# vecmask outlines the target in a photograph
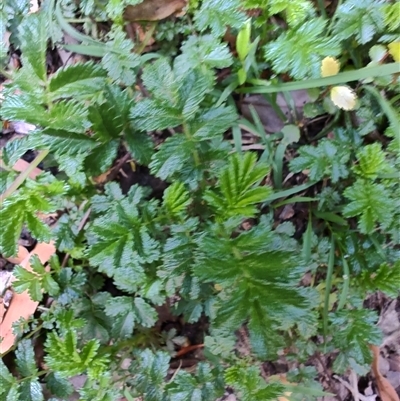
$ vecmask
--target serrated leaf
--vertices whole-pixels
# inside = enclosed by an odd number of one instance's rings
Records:
[[[19,28],[19,38],[21,42],[21,49],[24,55],[28,60],[36,74],[42,81],[46,81],[47,77],[46,60],[47,41],[49,36],[48,27],[48,21],[44,13],[34,13],[25,17]]]
[[[164,191],[163,200],[163,205],[168,211],[172,216],[181,214],[191,202],[189,192],[185,189],[184,184],[177,181],[175,182]]]
[[[45,242],[51,240],[51,233],[50,228],[37,217],[38,212],[48,213],[55,212],[57,208],[57,199],[65,192],[67,188],[63,183],[51,178],[50,174],[43,174],[41,179],[34,182],[28,180],[25,187],[21,189],[18,193],[11,196],[4,200],[0,213],[0,220],[2,223],[3,235],[0,236],[0,252],[5,255],[12,255],[16,253],[18,240],[24,223],[27,223],[33,237]]]
[[[241,6],[241,2],[238,0],[207,0],[202,2],[200,8],[195,15],[194,19],[197,29],[201,32],[210,27],[213,36],[220,37],[225,33],[227,26],[234,28],[239,29],[243,26],[247,19],[246,15],[240,10]]]
[[[107,52],[103,57],[101,61],[102,66],[107,70],[109,76],[117,83],[122,83],[129,86],[135,83],[136,79],[136,73],[135,68],[139,66],[140,62],[140,57],[136,54],[132,52],[133,46],[132,41],[126,39],[126,34],[121,30],[112,32],[111,39],[107,43]]]
[[[339,367],[337,361],[335,361],[334,368],[338,373],[342,373],[348,366],[351,359],[354,359],[359,365],[369,365],[372,360],[372,356],[368,344],[380,344],[381,333],[379,328],[375,324],[377,319],[376,312],[369,310],[362,309],[360,310],[344,310],[330,314],[331,329],[334,331],[333,340],[334,344],[339,348],[342,355],[346,360],[346,364]]]
[[[223,43],[212,35],[205,35],[201,36],[189,36],[187,40],[182,44],[181,50],[182,54],[178,55],[175,59],[173,68],[183,74],[189,70],[201,67],[202,71],[206,69],[216,68],[220,69],[229,67],[233,62],[232,56],[226,43]]]
[[[386,263],[382,264],[376,271],[362,271],[361,276],[355,280],[365,289],[370,292],[378,290],[382,292],[395,299],[399,295],[400,289],[400,262],[398,261],[391,266]]]
[[[229,157],[228,165],[219,173],[219,190],[215,191],[208,190],[204,198],[217,212],[222,218],[226,218],[239,215],[246,217],[250,217],[254,215],[256,211],[255,204],[264,201],[271,193],[271,189],[265,186],[263,187],[257,185],[268,173],[268,167],[260,164],[256,166],[256,155],[249,152],[243,155],[235,154]]]
[[[190,129],[194,137],[200,140],[205,140],[214,138],[224,133],[231,127],[232,127],[237,120],[238,117],[236,111],[232,107],[228,107],[220,106],[222,107],[213,108],[203,113],[194,121],[190,125]]]
[[[130,125],[124,129],[124,137],[128,150],[134,159],[138,161],[139,163],[144,165],[148,165],[154,152],[153,146],[154,146],[151,136],[146,133],[136,131]]]
[[[147,303],[142,298],[136,297],[134,300],[134,305],[138,320],[141,325],[145,327],[152,327],[155,323],[157,320],[157,313],[155,309]]]
[[[299,172],[305,170],[309,170],[308,174],[311,180],[316,181],[320,180],[325,176],[331,177],[333,183],[337,182],[341,178],[346,178],[348,175],[348,170],[346,165],[350,157],[349,149],[342,144],[327,140],[321,140],[317,147],[305,145],[299,148],[299,156],[291,160],[289,165],[292,172]]]
[[[370,233],[374,230],[376,223],[380,223],[383,227],[387,227],[391,222],[395,205],[388,191],[383,185],[374,183],[360,179],[359,179],[350,187],[346,188],[343,195],[351,201],[344,207],[343,212],[344,216],[349,217],[359,216],[359,220],[358,227],[362,233]]]
[[[34,352],[32,344],[29,340],[23,340],[19,342],[18,347],[16,351],[16,362],[19,372],[24,376],[34,376],[38,371],[36,364]]]
[[[158,351],[154,355],[151,350],[147,349],[138,353],[138,359],[135,365],[135,376],[133,380],[135,387],[140,394],[144,395],[144,401],[157,401],[163,398],[164,394],[165,380],[169,366],[170,357],[167,353]]]
[[[100,104],[90,105],[88,117],[91,123],[96,138],[102,142],[106,142],[119,136],[128,122],[129,111],[132,101],[126,91],[121,91],[118,86],[113,86],[109,85],[104,89],[103,93],[105,100]]]
[[[14,289],[17,293],[21,293],[27,290],[32,300],[37,302],[42,300],[43,296],[41,291],[42,289],[41,282],[39,277],[21,266],[16,266],[14,270],[14,274],[16,278],[13,284]]]
[[[283,33],[274,41],[264,46],[265,56],[266,60],[272,62],[272,67],[276,73],[284,73],[288,72],[292,77],[298,80],[310,77],[320,77],[320,67],[322,59],[329,56],[338,56],[341,51],[340,42],[330,37],[326,36],[326,27],[327,21],[322,18],[314,18],[298,26]],[[300,48],[297,43],[303,43]]]
[[[385,26],[384,19],[384,3],[371,0],[366,0],[362,2],[358,2],[357,0],[346,0],[339,6],[335,16],[337,19],[335,23],[334,30],[336,37],[341,40],[345,40],[354,36],[359,44],[365,44],[372,40],[373,36],[378,32],[382,32]]]
[[[36,125],[41,126],[46,119],[46,111],[44,107],[40,104],[34,96],[29,94],[22,93],[17,95],[11,95],[7,96],[5,100],[2,104],[1,111],[0,109],[2,118],[12,121],[24,121]]]
[[[21,383],[19,388],[20,396],[20,400],[29,401],[43,401],[44,399],[42,388],[37,378],[34,379],[28,380],[27,380]]]
[[[0,395],[7,394],[10,390],[11,386],[16,382],[16,379],[11,375],[3,361],[4,360],[0,360]]]
[[[364,178],[373,180],[377,178],[379,174],[391,173],[392,168],[388,162],[387,162],[385,153],[382,149],[381,144],[377,143],[373,143],[375,144],[365,145],[357,152],[356,156],[358,163],[353,169],[358,175]]]
[[[49,82],[49,90],[53,99],[76,97],[83,97],[93,95],[97,92],[103,90],[105,83],[106,72],[98,65],[91,62],[79,63],[67,66],[58,70],[51,78]]]
[[[184,164],[185,164],[192,160],[194,147],[193,142],[188,142],[184,136],[178,134],[169,138],[163,143],[158,152],[153,155],[152,160],[149,166],[153,174],[164,180],[171,176],[176,172],[181,170]]]
[[[55,396],[63,398],[67,397],[73,393],[74,388],[69,380],[61,377],[55,372],[50,372],[46,377],[46,386],[49,391]]]

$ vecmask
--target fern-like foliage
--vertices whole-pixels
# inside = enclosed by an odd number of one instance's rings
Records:
[[[386,155],[379,143],[375,143],[373,144],[364,146],[356,155],[359,164],[354,167],[354,171],[360,176],[364,178],[373,180],[377,178],[379,174],[390,173],[394,171],[386,159]]]
[[[376,271],[371,271],[365,270],[361,273],[360,277],[356,278],[356,284],[360,286],[365,290],[371,293],[377,290],[381,291],[391,297],[395,298],[399,295],[400,287],[400,262],[398,261],[391,265],[388,263],[381,264]]]
[[[380,344],[381,331],[375,325],[377,318],[376,314],[372,311],[366,310],[344,310],[330,315],[330,321],[334,328],[333,342],[341,351],[334,363],[334,370],[340,373],[344,372],[349,364],[360,374],[367,371],[372,360],[372,356],[368,344]]]
[[[284,73],[288,72],[293,78],[298,80],[310,77],[319,77],[321,61],[324,57],[339,55],[341,50],[340,42],[333,38],[326,35],[327,22],[321,18],[315,18],[295,28],[289,30],[283,33],[274,41],[264,46],[264,54],[267,61],[271,62],[273,70],[277,73]]]
[[[279,14],[281,13],[285,15],[287,21],[290,26],[295,26],[306,20],[307,16],[315,15],[314,7],[311,1],[305,0],[299,0],[291,1],[290,3],[284,0],[244,0],[244,7],[248,9],[257,9],[268,10],[268,14],[271,15]]]
[[[246,153],[243,157],[235,153],[230,159],[226,167],[222,169],[219,176],[218,191],[209,191],[205,194],[204,198],[215,210],[218,216],[223,219],[240,216],[247,217],[253,217],[257,210],[254,205],[263,201],[271,194],[271,188],[264,186],[259,186],[261,180],[267,175],[269,171],[267,167],[262,165],[256,165],[256,155],[251,153]]]
[[[139,287],[145,283],[146,279],[144,268],[147,263],[151,263],[159,259],[160,255],[159,243],[151,236],[147,227],[143,223],[139,206],[144,197],[143,189],[134,185],[127,196],[120,199],[110,198],[113,202],[108,210],[97,217],[90,228],[87,235],[89,244],[88,256],[91,264],[110,277],[113,277],[117,287],[129,293],[135,293]],[[145,212],[149,219],[156,217],[154,203],[150,202]]]
[[[108,361],[106,356],[98,357],[98,350],[100,345],[98,341],[93,339],[85,344],[80,350],[78,347],[78,339],[75,330],[69,330],[60,337],[55,332],[51,332],[45,344],[47,354],[46,357],[46,362],[50,368],[59,373],[61,377],[69,377],[87,372],[88,376],[93,379],[100,377],[102,373],[106,371]]]
[[[136,67],[138,67],[140,63],[140,57],[133,52],[133,43],[127,39],[125,34],[119,27],[110,33],[110,40],[106,42],[107,52],[103,57],[101,62],[103,67],[107,70],[108,74],[115,82],[124,84],[129,86],[135,83],[136,79]]]
[[[384,2],[380,2],[372,0],[367,0],[359,3],[357,0],[345,0],[338,8],[336,15],[338,19],[335,25],[335,33],[338,39],[344,40],[354,37],[359,44],[365,44],[371,41],[376,33],[382,32],[385,28]]]
[[[228,26],[239,29],[243,25],[246,20],[246,15],[239,9],[242,5],[239,0],[204,0],[202,3],[194,18],[197,29],[202,32],[208,28],[210,28],[212,35],[216,37],[222,37]]]
[[[218,305],[216,322],[235,329],[248,319],[251,341],[255,352],[261,357],[265,357],[273,355],[281,344],[281,339],[271,335],[273,331],[279,328],[282,316],[286,316],[288,326],[306,317],[309,312],[310,305],[310,299],[303,290],[298,289],[293,285],[300,279],[302,269],[298,267],[292,256],[293,248],[289,237],[283,236],[281,240],[272,231],[270,225],[266,219],[262,219],[259,225],[247,232],[243,232],[235,238],[229,238],[226,232],[216,227],[214,232],[203,235],[198,239],[198,248],[194,273],[204,282],[212,282],[218,284],[222,289],[218,297]],[[279,302],[274,301],[279,298]]]
[[[349,149],[342,144],[329,140],[321,140],[317,147],[304,145],[299,150],[299,156],[291,160],[290,165],[291,171],[300,172],[304,170],[308,170],[310,179],[314,181],[320,180],[324,177],[331,177],[333,183],[338,182],[340,178],[346,178],[349,172],[346,165],[350,158]]]
[[[343,212],[345,216],[350,217],[359,216],[359,228],[362,233],[371,233],[378,222],[382,228],[388,228],[388,227],[392,221],[395,203],[391,197],[391,194],[384,185],[375,183],[362,179],[358,179],[353,185],[345,190],[344,195],[351,201],[344,207]]]
[[[34,238],[42,242],[49,242],[51,238],[51,230],[38,216],[38,212],[45,214],[54,213],[60,206],[60,197],[65,194],[68,187],[63,182],[56,180],[48,173],[44,174],[35,181],[28,180],[23,188],[18,192],[4,200],[0,213],[0,220],[2,223],[2,234],[0,237],[0,253],[10,256],[15,255],[19,238],[24,224],[28,228]]]
[[[260,375],[260,370],[258,366],[246,366],[237,365],[227,369],[225,373],[225,381],[236,390],[243,401],[271,401],[276,400],[279,396],[283,395],[284,389],[283,385],[276,383],[266,384]]]

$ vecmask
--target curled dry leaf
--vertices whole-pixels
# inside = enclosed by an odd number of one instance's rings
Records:
[[[371,366],[376,382],[379,392],[380,398],[381,396],[382,401],[400,401],[400,399],[395,390],[388,380],[380,373],[379,366],[379,360],[380,350],[378,346],[374,345],[370,345],[373,355],[373,361]]]
[[[32,301],[27,291],[20,294],[14,294],[11,303],[3,320],[0,325],[0,332],[3,339],[0,344],[0,355],[9,350],[13,346],[16,337],[12,328],[13,323],[17,321],[21,318],[28,319],[35,311],[38,305],[38,302]],[[19,264],[30,272],[31,268],[29,261],[31,256],[37,255],[42,263],[46,263],[55,252],[55,247],[53,243],[47,244],[43,243],[39,243],[31,253],[27,255],[25,259]]]
[[[29,254],[28,250],[24,247],[20,245],[19,244],[17,256],[13,257],[6,258],[7,261],[14,264],[20,264]]]
[[[127,6],[124,13],[124,19],[130,21],[155,21],[164,19],[172,15],[172,14],[181,13],[183,9],[187,4],[187,0],[146,0],[141,3],[137,5],[131,6]]]

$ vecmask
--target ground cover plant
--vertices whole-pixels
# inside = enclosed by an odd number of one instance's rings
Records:
[[[400,3],[392,1],[228,0],[181,1],[133,0],[48,0],[33,4],[25,0],[5,0],[0,13],[1,115],[3,125],[0,178],[0,252],[12,283],[2,283],[0,399],[10,401],[69,400],[72,394],[80,400],[214,401],[230,395],[238,400],[267,400],[366,399],[360,378],[368,382],[375,348],[399,340],[396,327],[390,334],[377,320],[387,305],[395,307],[400,289],[399,117]],[[26,295],[34,309],[25,317],[21,309],[10,331],[3,325],[13,306],[5,307],[6,292]],[[373,363],[375,380],[371,388],[384,400],[396,400],[395,384],[384,380]],[[55,247],[46,260],[33,253],[41,243]],[[15,127],[22,122],[30,129],[21,135]],[[22,160],[31,162],[18,173],[15,166]],[[76,377],[83,379],[76,388],[71,384]],[[357,377],[352,386],[345,381]]]

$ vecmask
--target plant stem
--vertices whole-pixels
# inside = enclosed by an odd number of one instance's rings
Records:
[[[326,339],[328,331],[328,318],[329,308],[330,294],[332,286],[332,280],[333,270],[335,258],[335,243],[333,233],[331,237],[330,250],[328,260],[328,265],[326,281],[325,294],[324,306],[323,317],[323,330],[325,342],[326,345]]]
[[[184,133],[186,137],[189,141],[193,141],[193,139],[191,135],[188,127],[186,123],[184,122],[182,125]],[[200,164],[200,158],[197,150],[195,148],[192,153],[194,158],[195,166],[199,166]]]
[[[2,204],[6,198],[13,194],[23,183],[29,176],[32,171],[39,165],[48,154],[50,150],[43,150],[38,153],[38,154],[35,159],[31,162],[28,168],[19,175],[5,192],[0,197],[0,204]]]
[[[326,19],[327,17],[327,15],[325,7],[325,0],[318,0],[318,7],[320,11],[322,17]]]

